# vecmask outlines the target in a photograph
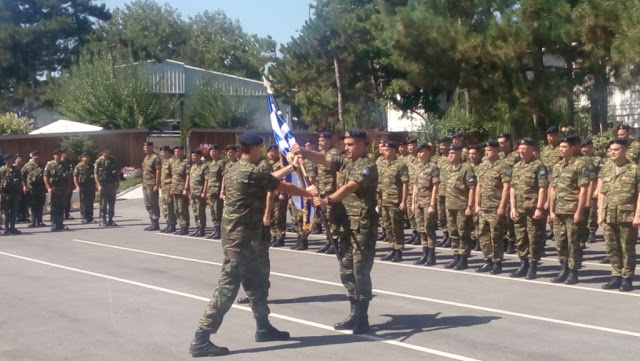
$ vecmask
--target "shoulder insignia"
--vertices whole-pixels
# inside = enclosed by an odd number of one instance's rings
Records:
[[[544,175],[546,174],[546,170],[544,168],[540,168],[539,173],[540,175]]]
[[[365,176],[369,176],[370,174],[369,170],[365,168],[365,169],[362,170],[362,175]]]

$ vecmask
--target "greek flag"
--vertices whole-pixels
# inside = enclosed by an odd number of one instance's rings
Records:
[[[288,166],[287,155],[290,151],[290,147],[297,142],[291,133],[290,128],[284,120],[281,112],[273,95],[273,91],[269,82],[263,78],[267,92],[267,97],[271,124],[275,142],[277,144],[282,155],[283,166]],[[299,196],[292,196],[292,201],[296,207],[301,210],[307,210],[305,224],[311,224],[315,217],[315,208],[312,203],[311,199],[307,199]],[[292,173],[285,179],[289,182],[301,188],[305,187],[304,181],[301,180],[296,173]]]

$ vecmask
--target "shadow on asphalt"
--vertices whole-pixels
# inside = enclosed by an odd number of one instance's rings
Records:
[[[282,299],[268,300],[269,304],[280,304],[303,303],[317,303],[347,301],[347,297],[343,294],[329,294],[327,295],[322,295],[301,297],[288,299]]]
[[[501,317],[491,316],[459,316],[439,317],[441,313],[433,314],[392,315],[389,314],[381,315],[383,317],[387,317],[390,319],[385,323],[371,326],[373,333],[381,337],[403,341],[415,334],[426,332],[430,332],[456,328],[463,327],[470,327],[489,323],[495,320],[501,319]]]
[[[379,341],[355,336],[339,334],[341,335],[303,336],[305,337],[291,337],[288,343],[275,345],[267,347],[250,348],[239,350],[231,350],[229,355],[238,354],[244,354],[246,353],[251,354],[261,352],[279,350],[296,349],[329,345],[345,344],[365,342],[379,342]],[[211,341],[215,343],[215,339]]]

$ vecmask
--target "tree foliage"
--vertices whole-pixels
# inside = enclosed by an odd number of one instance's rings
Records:
[[[34,130],[34,120],[26,117],[22,117],[18,116],[13,113],[6,113],[4,114],[0,114],[0,135],[6,135],[27,134]]]
[[[187,123],[184,129],[195,128],[243,128],[249,126],[252,118],[254,114],[250,111],[246,100],[240,97],[223,94],[216,84],[212,79],[205,77],[201,81],[197,90],[187,100],[185,104],[185,119]]]
[[[90,162],[94,162],[97,158],[97,148],[95,144],[89,137],[85,136],[71,136],[62,138],[60,145],[67,149],[67,154],[72,163],[76,164],[82,161],[82,156],[81,156],[84,152],[88,153]]]

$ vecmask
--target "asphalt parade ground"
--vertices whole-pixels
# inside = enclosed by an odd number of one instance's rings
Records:
[[[599,287],[610,278],[610,266],[597,263],[604,255],[602,238],[588,246],[577,286],[555,285],[548,281],[559,270],[552,241],[548,243],[537,281],[509,278],[508,273],[518,268],[515,255],[507,255],[502,276],[479,274],[472,269],[483,261],[477,251],[471,258],[469,271],[444,270],[443,265],[451,259],[451,250],[437,248],[437,267],[413,266],[421,251],[420,246],[407,246],[402,263],[375,262],[372,275],[375,296],[369,309],[371,333],[359,336],[333,330],[332,324],[345,318],[349,306],[339,278],[336,257],[313,252],[323,244],[322,236],[312,235],[308,251],[294,251],[287,248],[271,248],[271,286],[269,299],[272,325],[292,333],[290,342],[255,343],[255,324],[248,306],[234,304],[213,342],[232,351],[224,360],[507,360],[640,360],[636,347],[640,342],[640,291],[636,285],[633,292],[604,291]],[[50,233],[47,228],[29,229],[21,224],[22,235],[0,238],[0,360],[192,360],[187,349],[202,313],[215,288],[223,259],[220,241],[143,231],[149,221],[141,199],[118,200],[116,209],[118,228],[100,228],[97,224],[81,225],[78,219],[67,222],[68,232]],[[378,242],[378,255],[386,253],[385,244]],[[296,241],[289,232],[288,245]]]

